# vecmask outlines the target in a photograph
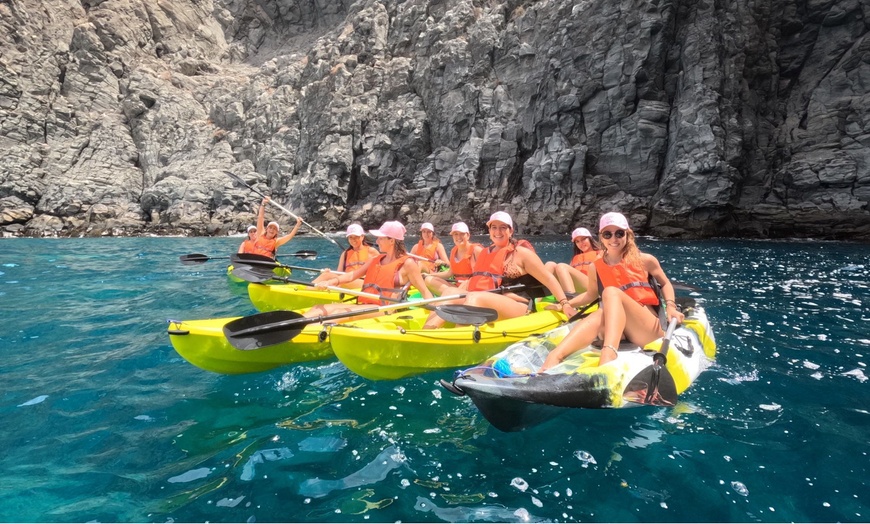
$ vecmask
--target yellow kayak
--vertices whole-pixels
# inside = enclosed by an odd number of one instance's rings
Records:
[[[240,350],[233,347],[228,341],[223,332],[224,324],[241,317],[231,317],[201,320],[169,321],[168,333],[172,344],[179,355],[192,364],[207,371],[225,374],[238,374],[259,372],[290,364],[330,358],[333,354],[328,341],[321,333],[325,330],[323,325],[316,323],[305,326],[298,335],[289,341],[252,350]]]
[[[320,290],[313,287],[295,284],[265,284],[251,283],[248,287],[248,292],[251,302],[259,311],[296,310],[311,307],[315,305],[346,301],[355,302],[356,296],[331,290]]]
[[[334,353],[351,371],[363,377],[374,380],[391,380],[434,371],[452,369],[477,363],[500,351],[509,345],[534,334],[548,331],[566,322],[567,318],[559,311],[540,311],[516,318],[485,323],[477,327],[470,325],[457,326],[448,321],[442,328],[425,331],[422,327],[430,311],[425,309],[415,309],[396,314],[358,321],[351,324],[338,324],[330,328],[329,338]]]
[[[255,308],[264,312],[282,310],[295,310],[307,308],[320,304],[326,304],[340,302],[356,303],[356,294],[359,290],[350,290],[346,293],[342,293],[336,287],[324,290],[300,284],[252,284],[248,286],[249,297]],[[419,298],[420,294],[413,286],[409,292],[409,299]]]

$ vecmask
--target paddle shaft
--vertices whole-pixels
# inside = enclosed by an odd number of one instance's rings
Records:
[[[460,294],[448,296],[438,297],[416,301],[404,302],[369,308],[365,308],[346,312],[327,315],[320,315],[316,317],[308,317],[288,320],[260,326],[255,326],[241,330],[233,334],[234,337],[244,336],[254,334],[280,330],[293,327],[303,327],[310,324],[367,314],[423,305],[436,302],[464,298],[466,294]]]
[[[248,188],[248,189],[261,196],[265,199],[267,196],[251,186],[235,174],[225,170],[225,173]],[[301,222],[310,229],[335,245],[343,249],[335,240],[329,237],[324,233],[303,220]],[[270,198],[269,202],[290,216],[295,219],[300,219],[297,215],[293,213]]]
[[[658,387],[660,376],[661,368],[665,366],[667,361],[667,354],[669,347],[671,338],[678,322],[676,317],[672,317],[670,321],[659,351],[653,357],[653,376],[648,388],[644,403],[650,404],[658,392]]]

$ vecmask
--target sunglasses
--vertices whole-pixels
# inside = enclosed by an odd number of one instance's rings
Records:
[[[626,233],[624,230],[618,230],[614,232],[606,231],[601,233],[600,236],[605,239],[610,240],[614,235],[617,239],[621,239],[625,237]]]

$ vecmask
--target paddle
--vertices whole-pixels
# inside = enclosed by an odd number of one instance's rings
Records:
[[[318,287],[318,285],[313,283],[294,279],[286,277],[279,277],[268,271],[260,268],[242,265],[233,269],[233,275],[249,282],[260,283],[270,280],[274,280],[311,287]],[[368,293],[358,290],[326,285],[325,289],[345,294],[387,301],[400,302],[400,300],[375,294]]]
[[[600,302],[600,296],[585,306],[574,315],[568,319],[569,324],[570,323],[584,318],[589,315],[588,311],[594,306]]]
[[[252,261],[256,260],[264,264],[268,262],[276,265],[272,267],[281,267],[282,265],[275,260],[262,255],[250,254],[236,254],[229,256],[222,256],[214,257],[198,253],[193,253],[180,256],[180,261],[185,265],[201,264],[210,260],[224,260],[228,259],[232,260],[234,256],[240,256],[253,257],[249,260],[243,262],[250,265]],[[304,250],[284,256],[291,256],[303,259],[312,260],[317,259],[317,251]],[[292,268],[292,266],[283,266]]]
[[[435,306],[435,311],[437,315],[446,321],[456,324],[482,325],[482,324],[494,321],[498,318],[498,311],[494,309],[460,304],[445,305]]]
[[[423,305],[435,302],[464,298],[465,294],[460,294],[415,301],[403,302],[375,307],[358,309],[351,311],[313,317],[305,317],[297,312],[289,311],[274,311],[256,314],[231,321],[224,326],[223,331],[225,336],[233,347],[240,350],[253,350],[291,340],[300,333],[307,325],[317,323],[368,314]]]
[[[224,173],[230,177],[236,182],[246,187],[250,190],[264,198],[268,197],[252,187],[237,175],[229,171],[224,171]],[[302,223],[310,229],[335,245],[341,249],[345,249],[341,245],[321,231],[315,228],[303,220]],[[276,202],[270,199],[269,202],[293,218],[298,219],[299,217]]]
[[[230,260],[234,263],[238,263],[244,265],[271,269],[278,268],[287,268],[310,272],[319,273],[327,270],[291,265],[283,264],[269,258],[254,254],[246,254],[235,254],[230,256]],[[333,273],[342,274],[341,272],[335,272]]]
[[[666,367],[667,359],[666,357],[672,336],[677,324],[677,318],[672,318],[662,342],[660,350],[653,357],[653,364],[642,370],[629,382],[624,391],[623,396],[626,401],[649,405],[664,406],[672,406],[676,404],[678,395],[673,377]]]

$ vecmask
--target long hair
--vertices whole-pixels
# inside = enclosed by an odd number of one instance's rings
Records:
[[[625,230],[626,234],[626,243],[622,253],[622,258],[626,264],[635,267],[641,267],[641,262],[640,257],[641,253],[636,243],[634,232],[631,230]],[[605,251],[608,249],[605,245]]]
[[[585,237],[589,239],[592,247],[592,251],[601,251],[601,246],[597,240],[591,237]],[[577,245],[577,243],[572,241],[574,251],[573,255],[575,256],[582,253],[581,249]]]
[[[405,244],[403,240],[394,239],[395,244],[394,245],[394,252],[393,254],[395,258],[405,255],[407,252]]]

